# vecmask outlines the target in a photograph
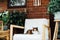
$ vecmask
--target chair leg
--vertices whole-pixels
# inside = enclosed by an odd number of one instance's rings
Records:
[[[6,40],[9,40],[9,36],[6,36]]]

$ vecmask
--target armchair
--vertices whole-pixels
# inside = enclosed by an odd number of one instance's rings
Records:
[[[43,18],[41,19],[26,19],[25,22],[25,27],[13,25],[10,26],[10,40],[51,40],[50,32],[49,21],[48,19]],[[34,28],[34,27],[38,27],[39,33],[41,33],[36,35],[30,34],[32,35],[26,34],[25,33],[27,32],[27,30]],[[15,34],[14,35],[13,37],[13,27],[24,29],[24,33],[25,34]]]

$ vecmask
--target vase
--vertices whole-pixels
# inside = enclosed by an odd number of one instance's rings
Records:
[[[54,15],[54,20],[60,20],[60,12],[55,12]]]

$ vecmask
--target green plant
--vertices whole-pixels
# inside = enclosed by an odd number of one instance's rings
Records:
[[[24,26],[25,20],[27,17],[26,16],[26,12],[20,12],[16,10],[17,11],[12,10],[14,11],[10,13],[9,16],[9,24],[8,22],[9,26],[11,24],[22,26]]]
[[[48,5],[48,13],[50,14],[54,14],[54,12],[60,11],[60,0],[53,0],[55,1],[50,1]]]
[[[0,20],[3,21],[4,26],[8,21],[9,19],[9,11],[6,10],[6,11],[0,13]]]

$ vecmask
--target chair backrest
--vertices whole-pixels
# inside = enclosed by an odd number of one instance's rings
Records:
[[[3,21],[0,21],[0,31],[3,31]]]
[[[26,19],[25,22],[25,26],[24,33],[28,32],[26,31],[33,28],[34,27],[38,27],[39,32],[44,32],[42,31],[43,29],[43,25],[48,25],[49,24],[48,19],[44,18],[40,18],[42,19]]]
[[[46,27],[46,26],[49,26],[49,19],[46,19],[46,18],[40,18],[40,19],[27,19],[25,20],[25,29],[24,29],[24,33],[26,33],[30,29],[30,30],[33,29],[35,27],[36,28],[37,27],[38,28],[39,34],[36,35],[40,35],[42,37],[42,40],[49,40],[49,35],[50,35],[48,31],[48,27]],[[45,25],[47,25],[45,26]],[[35,32],[35,33],[37,33]]]

